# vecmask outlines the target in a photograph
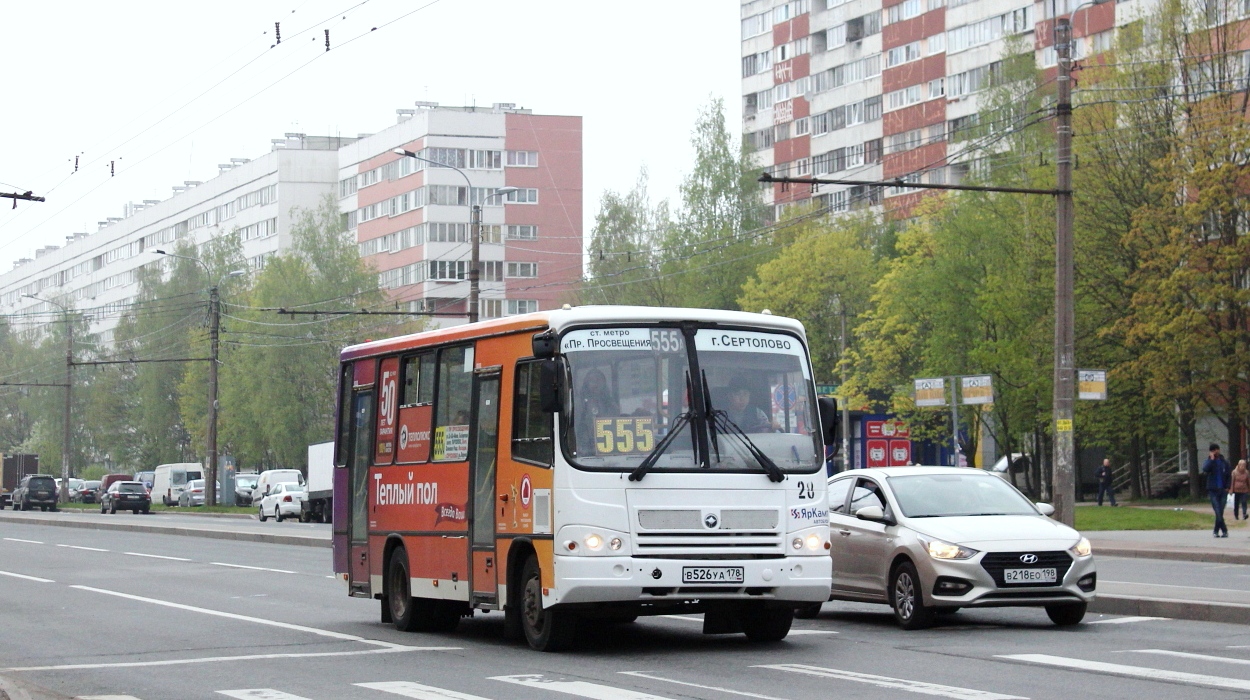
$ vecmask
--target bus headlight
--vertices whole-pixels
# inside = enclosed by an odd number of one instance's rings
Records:
[[[601,549],[604,543],[602,537],[596,533],[591,533],[584,538],[584,542],[588,549],[595,551]]]
[[[799,537],[795,537],[792,541],[792,548],[796,550],[800,550],[803,546],[803,538]]]
[[[821,539],[818,535],[813,533],[808,535],[806,538],[806,545],[809,550],[814,551],[818,551],[821,547]]]
[[[622,548],[623,544],[622,538],[617,537],[613,537],[609,542],[609,546],[613,551],[618,551]]]

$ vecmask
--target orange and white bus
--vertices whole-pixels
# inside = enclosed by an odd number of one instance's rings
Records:
[[[832,582],[823,443],[834,440],[835,408],[827,398],[818,410],[804,329],[798,321],[772,315],[697,309],[589,306],[516,316],[356,345],[342,351],[335,457],[333,561],[351,596],[380,599],[382,619],[406,630],[450,630],[476,610],[503,610],[508,633],[543,651],[568,646],[580,620],[629,621],[640,615],[702,612],[705,633],[743,632],[752,640],[777,640],[788,634],[795,606],[827,600]]]

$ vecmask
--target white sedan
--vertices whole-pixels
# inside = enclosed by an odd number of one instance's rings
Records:
[[[999,476],[976,469],[940,467],[902,467],[846,471],[828,480],[833,566],[832,599],[884,603],[892,606],[897,623],[907,630],[929,626],[937,614],[954,612],[962,607],[1041,606],[1056,625],[1079,624],[1096,592],[1096,572],[1089,541],[1073,529],[1046,517],[1054,511],[1048,504],[1034,504]],[[812,616],[819,609],[808,606],[799,610],[799,617]]]
[[[282,483],[274,486],[269,493],[258,502],[258,519],[263,522],[272,517],[279,522],[288,517],[300,517],[301,505],[307,494],[305,486],[294,483]]]

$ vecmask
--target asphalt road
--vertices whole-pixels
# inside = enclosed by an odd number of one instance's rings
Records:
[[[5,523],[0,524],[0,676],[72,697],[333,699],[512,700],[686,700],[939,697],[987,700],[995,698],[1232,698],[1250,696],[1250,626],[1092,615],[1077,629],[1055,629],[1040,610],[997,609],[959,612],[932,630],[908,633],[897,629],[885,607],[829,603],[817,620],[800,621],[786,642],[753,646],[740,635],[703,636],[697,618],[642,618],[638,623],[589,630],[575,652],[543,655],[502,639],[502,615],[477,615],[452,634],[405,634],[378,622],[378,602],[346,598],[342,582],[330,578],[328,549],[129,532],[101,531]],[[1221,583],[1249,568],[1105,559],[1099,578],[1143,576],[1147,567],[1174,566],[1186,586]]]

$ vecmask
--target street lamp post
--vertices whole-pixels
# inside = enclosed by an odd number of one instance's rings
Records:
[[[73,326],[70,320],[68,308],[57,302],[26,293],[25,297],[52,304],[61,309],[65,316],[67,345],[66,345],[65,397],[63,424],[62,465],[62,484],[58,494],[58,502],[67,503],[69,498],[71,431],[72,389],[73,352]]]
[[[470,234],[471,256],[469,274],[469,282],[470,286],[467,315],[469,323],[476,323],[479,319],[480,269],[481,219],[481,206],[472,202],[473,187],[466,173],[459,168],[422,157],[411,151],[401,148],[397,148],[392,151],[399,155],[412,158],[436,166],[455,170],[466,181],[466,200],[470,205]],[[486,198],[516,191],[516,187],[504,187],[496,190]]]
[[[227,278],[245,275],[245,270],[233,270],[222,277],[209,289],[210,337],[209,395],[208,403],[207,452],[206,505],[217,506],[217,492],[216,485],[218,456],[217,441],[218,403],[218,376],[220,320],[220,308],[219,287]],[[166,256],[191,260],[201,265],[211,280],[211,271],[203,261],[194,257],[171,253],[157,249],[156,253]]]

